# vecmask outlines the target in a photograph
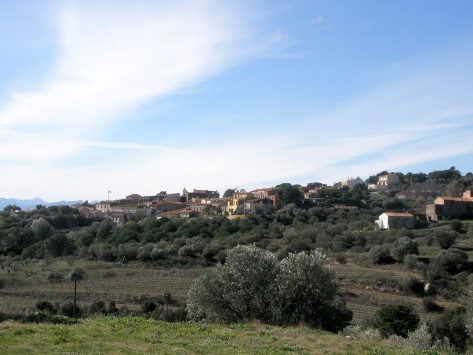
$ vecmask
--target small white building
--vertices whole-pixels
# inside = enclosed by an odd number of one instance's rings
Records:
[[[400,185],[400,180],[398,175],[397,174],[389,173],[390,174],[381,175],[378,177],[378,181],[377,186],[379,190],[394,189],[398,188]]]
[[[364,186],[365,182],[360,178],[358,177],[356,178],[350,178],[344,181],[339,182],[334,185],[335,188],[340,189],[344,187],[348,187],[351,191],[356,185],[363,184]]]
[[[398,229],[403,229],[401,228],[410,229],[414,229],[414,223],[415,219],[413,215],[409,213],[405,213],[385,212],[380,215],[378,220],[375,222],[381,230]]]

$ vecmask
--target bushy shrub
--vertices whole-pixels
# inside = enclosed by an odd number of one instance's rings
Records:
[[[295,254],[291,254],[281,262],[281,268],[276,280],[278,292],[277,305],[277,319],[279,324],[293,324],[304,323],[314,327],[321,328],[333,331],[339,331],[336,325],[328,326],[328,321],[339,319],[344,326],[351,320],[352,314],[342,305],[336,305],[334,302],[338,289],[338,285],[335,281],[333,270],[327,266],[327,259],[324,254],[318,251],[313,251],[309,254],[301,253]]]
[[[296,324],[301,323],[337,332],[349,323],[353,313],[341,302],[337,301],[338,286],[335,281],[333,272],[327,264],[327,257],[319,251],[313,251],[309,254],[303,253],[291,254],[279,263],[274,253],[260,249],[253,245],[238,246],[230,250],[225,263],[207,271],[194,282],[188,294],[187,309],[190,319],[226,322],[234,322],[252,319],[279,324]]]
[[[193,284],[188,294],[187,308],[190,318],[194,320],[206,319],[212,321],[233,322],[251,319],[267,320],[271,318],[270,306],[276,295],[276,289],[274,281],[278,272],[278,263],[274,254],[258,248],[254,245],[244,246],[239,245],[229,251],[227,256],[226,263],[209,270],[198,278]]]
[[[391,342],[400,349],[403,349],[402,353],[416,353],[420,352],[423,354],[431,353],[435,354],[440,353],[444,354],[445,353],[450,354],[455,352],[455,349],[450,344],[448,338],[438,339],[433,339],[432,335],[429,330],[429,327],[422,321],[414,331],[408,333],[407,338],[394,335],[389,338],[390,343]]]
[[[50,314],[55,314],[56,312],[56,310],[53,304],[47,301],[38,301],[37,303],[36,301],[35,308],[39,311],[44,312]]]
[[[418,246],[416,241],[407,237],[403,237],[396,240],[392,249],[391,250],[391,254],[394,259],[398,262],[402,263],[405,257],[412,254],[417,255],[419,254]]]
[[[64,276],[56,272],[50,272],[47,278],[49,283],[59,283],[63,281],[64,281]]]
[[[371,248],[371,249],[368,254],[368,257],[372,264],[388,264],[393,263],[393,259],[391,256],[391,252],[389,248],[387,246],[383,245],[376,245]]]
[[[151,301],[146,301],[142,303],[141,307],[141,311],[144,313],[150,313],[156,310],[157,306],[157,305],[155,302]]]
[[[89,313],[92,314],[106,314],[107,312],[105,304],[105,302],[101,300],[97,300],[93,302],[92,302],[89,307]]]
[[[456,219],[449,221],[449,225],[453,232],[461,233],[463,229],[463,225],[461,221],[457,219]]]
[[[60,307],[60,314],[67,316],[72,318],[74,315],[74,303],[72,302],[65,302],[67,303],[63,303]],[[80,317],[82,314],[83,313],[81,308],[78,306],[77,305],[75,311],[75,315],[76,317]]]
[[[465,269],[468,265],[468,255],[463,251],[455,248],[451,248],[447,250],[442,250],[438,255],[436,261],[441,268],[451,275],[455,275]]]
[[[420,319],[419,315],[409,306],[401,304],[387,304],[376,311],[376,313],[367,322],[368,326],[379,330],[382,336],[387,338],[392,335],[396,335],[404,337],[407,337],[408,333],[414,331],[419,323]]]
[[[434,236],[436,241],[442,249],[447,249],[453,246],[454,243],[457,237],[457,233],[453,231],[437,231]]]
[[[425,286],[423,281],[419,280],[413,276],[408,276],[405,280],[401,282],[401,285],[403,292],[409,295],[423,296],[424,294],[424,286]]]
[[[457,307],[452,309],[448,309],[430,325],[430,331],[434,339],[441,340],[445,338],[448,338],[451,345],[458,351],[463,352],[466,350],[467,342],[469,337],[466,325],[466,309],[463,307]]]

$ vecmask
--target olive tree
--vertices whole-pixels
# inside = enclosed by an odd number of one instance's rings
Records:
[[[313,327],[336,331],[348,324],[352,317],[352,312],[347,309],[343,303],[336,303],[337,293],[339,288],[336,282],[334,272],[328,264],[328,258],[318,250],[314,250],[310,254],[304,253],[290,254],[281,261],[279,274],[276,279],[276,284],[278,289],[277,310],[276,318],[279,324],[295,324],[304,323]]]
[[[221,264],[200,276],[193,284],[188,295],[187,307],[190,318],[194,320],[206,319],[212,321],[232,322],[253,319],[268,320],[271,314],[270,309],[271,303],[275,296],[276,289],[274,283],[278,268],[277,260],[274,254],[252,245],[245,246],[239,245],[229,251],[225,264]]]
[[[46,239],[52,235],[53,229],[49,222],[43,218],[41,216],[41,218],[33,220],[31,225],[31,229],[32,229],[35,235],[36,240],[40,241]]]
[[[275,254],[258,248],[254,245],[244,246],[240,245],[230,250],[225,264],[211,269],[196,279],[188,294],[187,306],[188,314],[192,320],[202,320],[226,322],[234,322],[255,319],[265,322],[281,324],[293,324],[304,323],[311,326],[336,332],[348,324],[353,314],[337,298],[338,288],[333,271],[328,265],[328,259],[319,251],[313,251],[309,254],[303,252],[295,254],[291,254],[279,263]]]

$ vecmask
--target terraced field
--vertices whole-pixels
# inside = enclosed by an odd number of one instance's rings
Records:
[[[85,305],[97,300],[116,301],[118,308],[137,309],[143,300],[155,299],[169,292],[176,304],[183,302],[194,279],[204,271],[203,267],[194,266],[190,268],[178,267],[169,268],[155,267],[140,263],[121,264],[81,260],[77,260],[74,264],[85,269],[88,277],[78,285],[78,303]],[[423,311],[422,299],[405,295],[400,291],[399,282],[411,275],[421,278],[421,276],[400,266],[367,267],[350,263],[345,265],[335,264],[333,266],[349,308],[354,312],[354,323],[372,315],[381,306],[388,303],[400,303],[412,305],[418,312],[423,320],[432,320],[437,314]],[[63,275],[66,279],[71,267],[64,259],[58,259],[45,266],[40,263],[32,263],[18,267],[17,271],[1,277],[7,280],[5,287],[0,290],[0,311],[26,313],[39,299],[54,302],[72,301],[73,297],[73,285],[66,280],[55,283],[48,282],[47,277],[51,271]],[[445,306],[453,306],[452,302],[440,301]]]

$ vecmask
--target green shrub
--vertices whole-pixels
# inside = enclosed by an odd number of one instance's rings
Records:
[[[405,293],[409,295],[423,296],[424,294],[424,282],[419,280],[413,276],[408,276],[405,280],[401,282],[401,287],[404,292]]]
[[[92,302],[89,307],[89,313],[92,314],[106,314],[107,312],[106,307],[104,301],[100,300],[95,300],[97,301]]]
[[[368,257],[372,264],[390,264],[394,262],[393,258],[392,258],[390,250],[387,246],[383,245],[376,245],[371,248],[371,249],[368,254]]]
[[[394,259],[398,262],[403,262],[405,257],[412,254],[418,255],[419,253],[417,242],[407,237],[403,237],[396,240],[392,249],[391,250],[391,254]]]
[[[60,314],[64,315],[71,318],[74,316],[74,303],[72,302],[66,302],[60,306]],[[77,305],[75,311],[75,315],[76,317],[80,317],[82,314],[83,313],[81,308],[78,306]]]
[[[151,301],[146,301],[142,303],[141,307],[141,311],[144,313],[150,313],[156,310],[157,306],[157,305],[155,302]]]
[[[220,264],[206,272],[195,280],[188,294],[187,308],[190,318],[194,320],[206,319],[214,321],[229,322],[241,321],[250,319],[269,320],[272,316],[270,306],[276,297],[276,286],[274,282],[278,271],[278,263],[275,255],[267,251],[260,249],[253,245],[245,246],[239,245],[229,251],[224,265]]]
[[[448,309],[430,325],[430,331],[434,339],[441,340],[445,338],[449,339],[450,343],[457,351],[462,352],[466,350],[468,338],[469,338],[466,326],[466,309],[463,307],[457,307],[452,309]]]
[[[197,321],[202,319],[223,322],[236,322],[254,319],[265,322],[284,324],[304,324],[333,331],[338,331],[348,324],[352,317],[352,313],[337,297],[338,288],[333,272],[327,264],[328,260],[325,255],[315,249],[310,254],[302,252],[295,254],[290,254],[279,263],[275,254],[258,248],[254,245],[244,246],[239,245],[228,252],[226,263],[209,270],[196,279],[188,294],[187,309],[190,319]]]
[[[52,303],[51,303],[47,301],[37,301],[35,305],[35,309],[40,310],[38,311],[45,312],[51,314],[55,314],[56,312],[56,310]]]
[[[436,231],[435,234],[435,239],[436,241],[442,249],[447,249],[451,247],[454,243],[457,237],[457,233],[453,231]]]
[[[461,233],[463,229],[463,225],[461,221],[457,219],[456,219],[449,221],[449,225],[450,227],[454,232]]]
[[[396,335],[404,337],[407,337],[408,333],[414,331],[419,323],[420,319],[419,315],[410,306],[399,304],[387,304],[376,311],[372,318],[367,321],[368,326],[379,330],[382,336],[386,338],[392,335]]]

